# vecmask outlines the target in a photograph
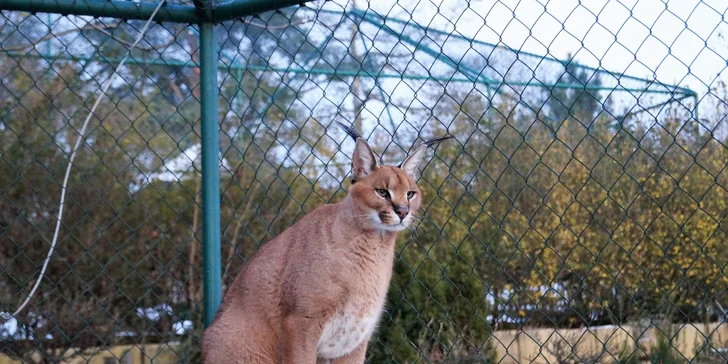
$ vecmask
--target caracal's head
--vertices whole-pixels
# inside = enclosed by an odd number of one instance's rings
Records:
[[[421,204],[421,192],[415,181],[418,167],[428,147],[450,137],[439,138],[428,141],[414,149],[399,166],[381,165],[366,141],[362,138],[352,129],[342,124],[347,133],[355,139],[356,143],[352,158],[352,183],[349,193],[354,204],[354,219],[366,229],[390,231],[398,232],[405,229],[412,223]]]

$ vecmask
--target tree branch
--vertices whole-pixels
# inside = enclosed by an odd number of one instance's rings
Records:
[[[194,273],[195,264],[197,252],[197,241],[196,237],[198,228],[201,192],[201,175],[198,179],[195,174],[195,188],[194,205],[192,226],[189,246],[188,259],[189,263],[188,270],[188,296],[191,301],[190,303],[191,307],[196,307],[196,302],[195,297],[196,291],[195,284],[196,276]]]
[[[116,37],[111,33],[105,30],[111,27],[102,27],[96,23],[90,23],[89,25],[93,28],[106,35],[125,46],[129,48],[133,45],[129,42],[125,41]],[[175,41],[176,37],[171,37],[169,41],[157,46],[143,47],[137,46],[136,48],[140,49],[140,50],[148,52],[154,50],[165,49]],[[112,28],[115,28],[119,25],[117,24]]]
[[[226,263],[224,267],[222,276],[224,277],[228,275],[231,264],[233,259],[233,255],[238,246],[237,242],[239,231],[242,226],[242,221],[247,215],[249,211],[252,206],[253,197],[257,192],[260,185],[256,183],[248,197],[248,201],[245,208],[239,218],[236,218],[237,221],[236,225],[231,242],[227,255]]]

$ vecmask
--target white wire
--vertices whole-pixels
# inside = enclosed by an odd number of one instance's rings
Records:
[[[56,247],[62,219],[68,180],[75,156],[84,138],[84,134],[88,124],[100,102],[106,94],[111,84],[121,68],[130,55],[132,49],[140,42],[158,11],[165,2],[161,0],[142,29],[134,42],[128,49],[126,54],[116,68],[100,91],[99,95],[85,120],[83,124],[69,160],[62,186],[57,222],[52,242],[38,278],[27,298],[13,314],[13,317],[23,310],[30,301],[38,288],[45,275],[46,270],[51,257]]]

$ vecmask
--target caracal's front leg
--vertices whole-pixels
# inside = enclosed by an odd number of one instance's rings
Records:
[[[321,326],[318,319],[302,316],[304,315],[292,315],[285,318],[283,344],[285,349],[284,356],[284,364],[313,364],[317,363],[317,343],[322,331]]]

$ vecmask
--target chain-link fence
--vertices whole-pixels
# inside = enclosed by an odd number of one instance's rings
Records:
[[[417,140],[448,133],[456,139],[440,145],[421,168],[423,203],[416,226],[400,236],[386,309],[367,353],[368,362],[521,362],[596,363],[679,362],[722,363],[728,361],[728,329],[726,325],[728,241],[728,90],[723,73],[727,60],[725,4],[704,1],[570,2],[505,1],[440,2],[408,1],[369,3],[357,0],[317,2],[275,10],[273,2],[249,0],[218,4],[185,1],[164,3],[148,32],[119,72],[91,120],[70,175],[58,242],[38,291],[24,310],[12,316],[36,281],[54,236],[64,175],[76,138],[102,84],[108,81],[157,4],[117,1],[1,0],[0,39],[0,362],[166,363],[199,361],[199,341],[204,325],[204,306],[216,309],[215,277],[203,276],[203,259],[220,269],[222,292],[258,248],[316,207],[345,197],[352,144],[333,121],[353,123],[387,164],[399,160]],[[205,21],[215,23],[217,94],[205,86]],[[210,258],[208,250],[218,232],[221,248]],[[206,154],[216,165],[200,170]],[[204,98],[213,121],[205,125]],[[219,229],[213,212],[219,202]]]

